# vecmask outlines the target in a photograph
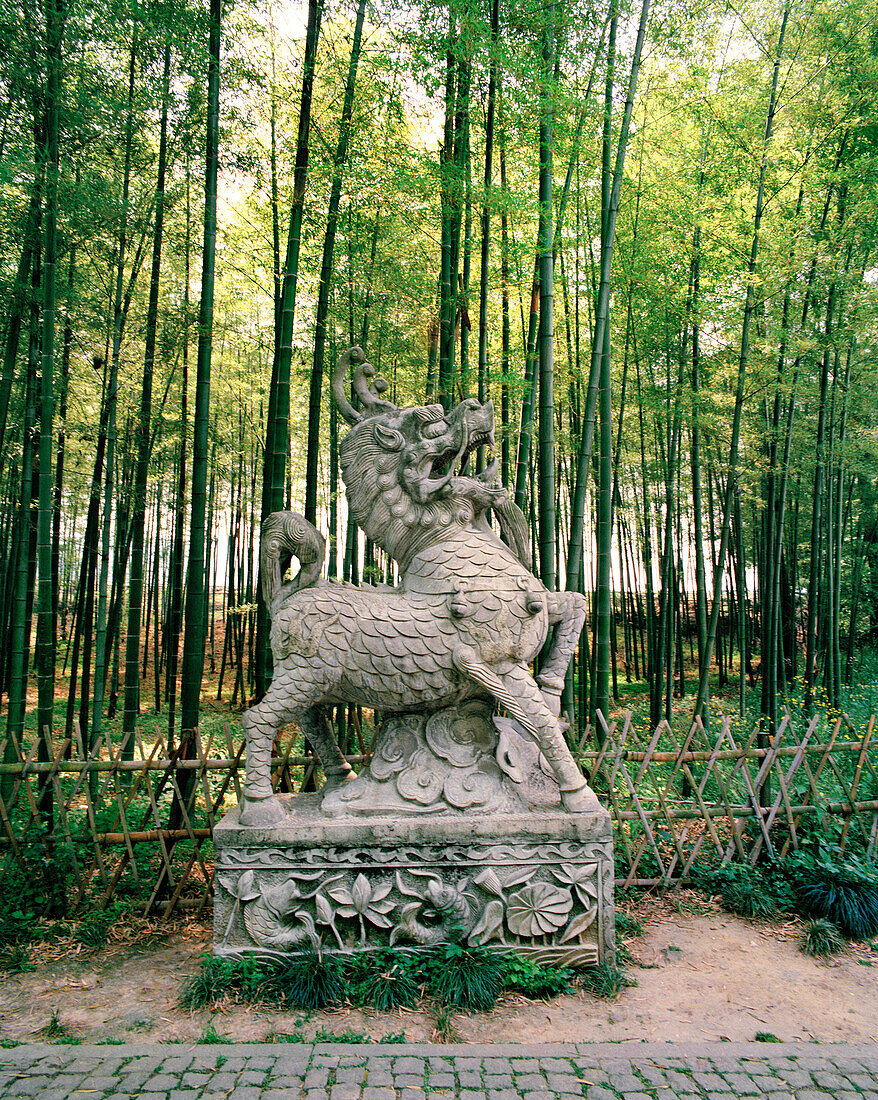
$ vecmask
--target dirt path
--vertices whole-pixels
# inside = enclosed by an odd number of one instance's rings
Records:
[[[751,1040],[762,1031],[784,1041],[878,1041],[878,952],[873,956],[867,945],[827,964],[808,958],[798,950],[798,923],[759,925],[718,912],[678,912],[667,901],[635,915],[645,924],[644,934],[627,942],[634,960],[627,970],[639,984],[607,1002],[581,992],[546,1003],[506,996],[490,1014],[453,1014],[449,1023],[462,1042],[543,1042],[647,1040]],[[213,1012],[184,1013],[175,1004],[182,979],[198,971],[200,953],[210,949],[210,930],[195,926],[165,939],[146,938],[139,944],[39,962],[35,971],[0,977],[0,1039],[30,1041],[44,1036],[52,1018],[68,1035],[92,1042],[104,1040],[196,1041],[210,1024],[220,1036],[239,1041],[260,1041],[278,1034],[300,1033],[306,1038],[354,1031],[377,1039],[403,1032],[409,1042],[426,1041],[436,1037],[436,1019],[429,1010],[384,1014],[355,1010],[284,1013],[234,1004]]]

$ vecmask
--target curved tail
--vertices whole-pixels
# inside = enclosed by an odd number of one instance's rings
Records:
[[[280,511],[267,515],[261,527],[260,562],[262,594],[270,615],[274,613],[275,607],[290,594],[314,583],[320,575],[325,554],[325,540],[318,530],[300,514],[290,511]],[[283,583],[283,577],[294,556],[300,563],[300,572],[291,582]]]

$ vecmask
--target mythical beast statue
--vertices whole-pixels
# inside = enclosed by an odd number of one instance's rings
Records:
[[[294,719],[313,744],[323,766],[328,791],[353,778],[322,710],[337,704],[361,704],[387,714],[431,712],[475,698],[495,699],[537,744],[557,779],[564,807],[571,812],[593,810],[597,802],[566,746],[559,714],[564,677],[585,619],[585,601],[579,593],[550,593],[525,565],[527,533],[523,517],[496,480],[496,462],[477,477],[458,473],[475,448],[493,443],[493,405],[468,398],[447,415],[439,404],[402,410],[382,398],[386,385],[356,347],[340,358],[331,386],[336,407],[352,426],[340,445],[340,459],[350,512],[363,531],[400,565],[399,587],[354,586],[319,580],[325,541],[316,529],[295,512],[272,513],[263,524],[261,554],[264,597],[270,613],[274,677],[266,697],[242,716],[248,744],[242,825],[269,826],[283,822],[286,810],[272,794],[269,766],[276,730]],[[358,364],[353,382],[362,410],[356,411],[343,392],[350,363]],[[535,681],[528,667],[552,631],[552,640]],[[514,549],[500,540],[485,518],[491,508]],[[284,584],[282,577],[293,556],[302,563],[298,577]]]

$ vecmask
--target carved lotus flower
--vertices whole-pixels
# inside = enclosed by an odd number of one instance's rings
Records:
[[[386,916],[394,907],[395,903],[387,898],[392,888],[390,884],[371,885],[365,875],[360,873],[349,890],[346,886],[339,886],[329,890],[329,894],[338,904],[337,914],[346,918],[358,917],[364,918],[380,928],[389,928],[393,924]]]
[[[550,934],[563,926],[572,907],[573,901],[569,893],[545,882],[537,882],[523,888],[510,896],[507,906],[507,923],[512,932],[519,936],[528,937]]]

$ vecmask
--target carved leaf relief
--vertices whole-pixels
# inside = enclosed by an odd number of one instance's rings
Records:
[[[575,916],[557,942],[561,943],[565,943],[579,936],[593,924],[597,916],[597,906],[590,910]]]
[[[467,942],[477,945],[483,945],[495,939],[503,939],[502,933],[504,916],[504,907],[502,901],[492,899],[487,904],[480,918],[470,933]]]

